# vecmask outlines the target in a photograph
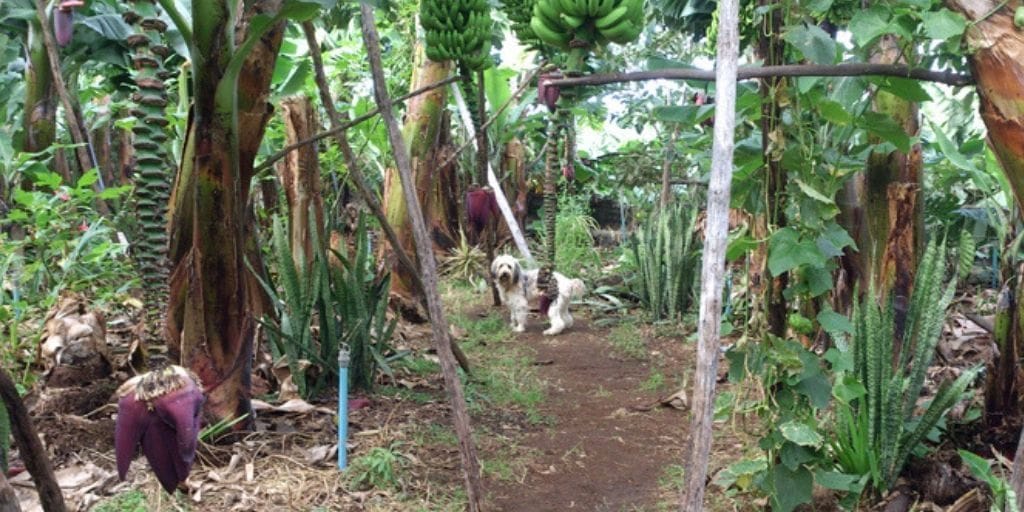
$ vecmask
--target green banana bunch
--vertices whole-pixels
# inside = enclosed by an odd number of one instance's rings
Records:
[[[490,63],[490,52],[492,28],[492,18],[487,0],[421,0],[420,22],[425,31],[426,51],[427,57],[434,61],[457,60],[465,67],[474,71],[487,67]]]
[[[533,15],[530,21],[530,27],[541,41],[551,46],[564,50],[574,47],[589,47],[611,41],[618,44],[626,44],[637,38],[645,25],[644,0],[535,0],[533,7]]]
[[[540,50],[544,47],[535,34],[530,26],[535,0],[502,0],[503,10],[509,19],[511,28],[522,45],[532,48]]]

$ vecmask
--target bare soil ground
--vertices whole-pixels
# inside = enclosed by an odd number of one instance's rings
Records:
[[[485,479],[487,511],[675,511],[690,410],[658,404],[681,388],[694,368],[694,345],[677,326],[650,326],[624,317],[618,327],[608,327],[579,309],[576,326],[558,337],[542,337],[543,320],[534,313],[527,333],[514,335],[504,326],[505,311],[482,305],[483,295],[452,300],[454,331],[474,364],[474,374],[464,380]],[[130,511],[324,510],[417,511],[463,510],[464,502],[460,464],[446,397],[425,326],[403,328],[395,349],[412,351],[412,355],[394,364],[395,378],[383,378],[368,407],[351,412],[347,471],[337,470],[334,397],[284,407],[277,401],[257,412],[258,430],[234,445],[203,445],[187,484],[173,498],[160,490],[143,457],[135,460],[126,483],[117,481],[112,452],[114,402],[96,397],[110,392],[112,383],[104,383],[36,419],[55,464],[71,510]],[[721,424],[709,476],[755,444],[747,437],[736,437],[728,424]],[[392,454],[392,480],[374,486],[366,482],[368,456],[376,449]],[[30,481],[15,454],[9,476],[23,500],[23,510],[39,510]],[[730,499],[715,499],[713,486],[710,510],[753,510]]]
[[[551,423],[532,430],[519,442],[538,454],[529,462],[529,471],[521,482],[493,482],[491,495],[496,510],[513,511],[614,511],[639,509],[656,505],[660,498],[660,484],[667,466],[681,462],[689,421],[684,411],[656,406],[645,412],[633,408],[650,408],[657,397],[640,388],[651,373],[651,363],[616,354],[605,338],[608,331],[595,330],[587,319],[580,319],[574,328],[558,337],[545,337],[535,328],[517,338],[535,351],[536,361],[540,363],[539,375],[548,385],[547,401],[539,408]]]

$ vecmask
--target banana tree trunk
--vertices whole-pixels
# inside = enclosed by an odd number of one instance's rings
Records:
[[[26,152],[39,152],[49,147],[55,139],[56,121],[56,93],[53,82],[49,59],[43,40],[38,20],[29,20],[29,26],[26,41],[28,59],[26,60],[25,75],[25,97],[24,108],[25,138],[21,149]]]
[[[892,297],[895,310],[895,322],[897,333],[894,339],[894,355],[899,353],[901,336],[917,265],[919,248],[923,239],[923,219],[920,199],[922,161],[920,144],[914,144],[908,153],[897,151],[885,153],[875,152],[870,155],[865,170],[865,186],[863,199],[867,240],[857,240],[858,246],[867,257],[864,263],[871,270],[861,273],[863,277],[873,276],[876,288],[883,297]],[[885,91],[878,91],[873,102],[875,111],[890,115],[910,138],[919,134],[919,117],[917,104],[897,97]],[[888,35],[881,38],[871,58],[872,62],[888,64],[906,63],[906,58],[896,37]]]
[[[245,4],[245,12],[240,12],[237,29],[230,26],[231,5],[225,0],[192,3],[193,34],[193,81],[194,101],[171,205],[170,259],[172,264],[166,334],[171,353],[199,375],[207,393],[206,416],[215,421],[250,413],[250,372],[255,318],[261,314],[262,303],[254,277],[246,269],[246,258],[254,268],[262,268],[251,235],[251,217],[245,211],[255,155],[272,109],[267,100],[269,85],[283,33],[284,22],[274,24],[255,44],[242,65],[236,83],[231,83],[228,65],[236,54],[234,41],[244,41],[251,19],[258,13],[274,13],[281,9],[281,0],[258,0]],[[251,417],[238,425],[239,429],[251,426]]]
[[[430,219],[432,231],[436,231],[439,226],[448,226],[448,221],[437,218],[447,210],[442,203],[444,186],[436,168],[439,162],[438,151],[444,110],[447,100],[446,88],[438,88],[427,93],[411,98],[408,102],[402,134],[410,155],[417,194],[422,206],[424,218]],[[397,169],[387,169],[384,182],[384,207],[388,221],[394,229],[406,254],[416,254],[412,231],[408,216]],[[450,62],[435,62],[426,58],[422,41],[417,41],[414,52],[413,78],[409,90],[415,90],[425,85],[445,79],[451,74]],[[418,302],[411,296],[414,289],[413,276],[389,254],[388,256],[392,272],[391,293],[404,311],[414,311]]]
[[[1024,91],[1024,35],[1013,23],[1015,10],[1023,6],[1020,0],[1001,2],[994,0],[947,0],[946,5],[956,11],[963,13],[969,22],[965,40],[973,52],[969,58],[980,101],[980,113],[988,131],[988,142],[1012,188],[1019,209],[1024,207],[1024,105],[1020,101]],[[1019,399],[1012,390],[1017,388],[1021,379],[1017,356],[1021,351],[1024,334],[1024,292],[1019,273],[1007,282],[1006,298],[1009,305],[1008,310],[997,316],[997,330],[1008,330],[1000,343],[1003,347],[986,376],[986,417],[1018,418],[1020,414]],[[1018,447],[1010,483],[1016,492],[1019,506],[1024,507],[1024,441]]]
[[[298,265],[304,265],[311,268],[314,256],[312,243],[313,235],[310,231],[310,217],[312,216],[318,239],[323,241],[323,207],[317,146],[310,143],[290,153],[279,166],[279,178],[285,191],[288,208],[289,225],[293,260]],[[318,125],[312,101],[306,96],[298,96],[286,100],[282,103],[286,134],[286,143],[290,145],[310,137],[318,131]]]

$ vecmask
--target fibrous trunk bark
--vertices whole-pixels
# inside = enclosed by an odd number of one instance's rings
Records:
[[[234,41],[242,41],[254,15],[279,11],[282,0],[258,0],[246,3],[235,28],[231,26],[231,5],[225,0],[192,3],[194,26],[193,84],[194,102],[171,204],[170,257],[172,268],[165,334],[171,354],[200,376],[207,395],[206,415],[214,421],[250,413],[250,373],[255,321],[265,306],[254,277],[247,271],[246,258],[254,269],[263,268],[252,238],[250,215],[245,211],[256,152],[272,110],[266,98],[285,23],[277,23],[257,41],[243,63],[236,83],[227,83],[228,64],[235,55]],[[251,426],[251,415],[235,428],[242,429]],[[233,92],[235,101],[227,100]]]
[[[698,325],[698,359],[691,404],[693,416],[690,433],[690,442],[685,465],[685,478],[680,507],[681,512],[702,511],[711,444],[713,440],[712,426],[720,340],[720,328],[725,254],[727,238],[734,142],[737,62],[739,46],[738,23],[738,0],[724,0],[718,3],[719,32],[717,41],[715,118],[713,132],[712,167],[708,190],[707,215],[701,279],[701,292]]]
[[[440,202],[444,196],[437,166],[439,162],[438,153],[443,115],[447,99],[446,88],[439,88],[408,100],[402,135],[411,160],[417,195],[425,218],[431,220],[432,228],[449,225],[447,220],[437,218],[447,209]],[[415,255],[412,228],[407,215],[407,203],[403,198],[397,169],[390,169],[385,173],[384,186],[384,207],[388,221],[396,233],[406,253]],[[451,69],[450,62],[435,62],[426,58],[422,41],[416,41],[413,75],[410,90],[415,90],[425,85],[443,80],[449,76]],[[391,292],[403,310],[411,310],[415,308],[413,279],[408,270],[402,266],[382,246],[382,254],[388,257],[392,271]]]
[[[375,97],[386,125],[399,174],[403,196],[409,204],[408,214],[414,237],[430,316],[432,337],[442,370],[452,412],[453,421],[459,443],[460,453],[466,485],[467,503],[470,512],[480,511],[483,495],[480,477],[480,470],[463,392],[452,351],[449,327],[442,306],[438,290],[438,276],[432,250],[433,246],[420,207],[412,171],[412,161],[393,113],[393,106],[387,91],[381,63],[380,47],[372,8],[364,2],[361,6],[361,18],[363,37],[368,53],[373,77]]]
[[[293,261],[300,267],[311,268],[314,256],[312,243],[314,234],[310,231],[311,219],[317,232],[317,239],[324,241],[323,225],[324,226],[319,163],[317,146],[312,144],[303,146],[292,152],[279,164],[279,179],[284,189],[288,207],[288,215]],[[286,139],[286,144],[292,144],[316,134],[319,128],[313,103],[306,95],[287,99],[282,102]]]
[[[1019,0],[1004,2],[993,0],[947,0],[946,5],[955,11],[963,13],[969,22],[965,38],[969,48],[974,49],[969,58],[979,97],[981,116],[988,130],[988,142],[1010,184],[1019,210],[1024,206],[1024,104],[1019,99],[1024,96],[1024,34],[1014,24],[1014,12],[1023,5]],[[1008,312],[1002,312],[1002,319],[997,316],[996,331],[1008,330],[1001,343],[1007,346],[1001,350],[993,364],[997,369],[1008,367],[1013,371],[986,371],[986,416],[1020,417],[1019,398],[1009,390],[1017,389],[1021,379],[1017,358],[1024,340],[1024,324],[1023,320],[1024,288],[1017,276],[1007,281]],[[1024,441],[1018,447],[1010,483],[1017,494],[1019,508],[1024,506]],[[987,396],[996,392],[1003,396]]]
[[[873,276],[875,288],[884,300],[891,298],[894,305],[896,334],[893,347],[893,355],[900,354],[902,334],[923,236],[923,218],[920,201],[922,160],[920,144],[913,144],[908,154],[898,150],[887,152],[874,152],[869,156],[865,171],[864,208],[867,240],[856,240],[858,246],[867,257],[863,262],[868,268],[861,271],[863,277]],[[885,91],[878,91],[874,100],[874,111],[891,116],[910,138],[916,137],[919,132],[918,105]],[[894,35],[886,35],[881,37],[871,58],[872,62],[887,64],[906,63],[907,58]],[[862,283],[861,290],[867,291],[869,283]]]

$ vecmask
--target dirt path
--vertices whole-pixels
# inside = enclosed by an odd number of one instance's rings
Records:
[[[630,411],[629,407],[652,403],[657,394],[643,391],[641,387],[653,370],[651,363],[618,355],[606,339],[609,331],[593,329],[588,319],[578,318],[575,328],[555,338],[541,336],[540,320],[531,317],[530,329],[516,338],[535,350],[539,376],[548,383],[547,401],[540,409],[551,421],[525,436],[519,444],[533,452],[528,473],[521,483],[489,482],[490,498],[495,510],[532,512],[573,510],[594,511],[653,510],[655,505],[666,498],[664,487],[658,488],[669,466],[680,463],[689,420],[686,412],[658,406],[647,412]],[[685,363],[656,349],[661,364],[681,365]]]

